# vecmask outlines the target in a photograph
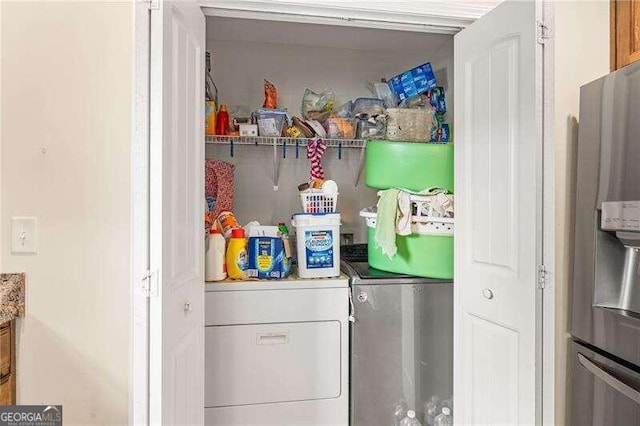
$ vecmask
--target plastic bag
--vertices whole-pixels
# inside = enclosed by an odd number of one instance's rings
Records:
[[[278,105],[278,95],[276,86],[267,80],[264,80],[264,85],[265,99],[263,104],[263,108],[272,109],[277,109]]]
[[[324,121],[330,114],[335,103],[335,94],[328,90],[318,93],[314,92],[307,88],[304,93],[301,106],[301,112],[304,118],[320,121]]]
[[[392,91],[387,82],[382,82],[378,83],[370,82],[368,84],[369,89],[377,98],[382,99],[386,108],[393,108],[398,105],[398,101],[396,95]]]

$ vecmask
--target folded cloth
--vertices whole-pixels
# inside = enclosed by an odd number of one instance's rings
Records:
[[[214,209],[209,212],[215,219],[222,211],[229,210],[233,210],[234,200],[234,165],[226,162],[212,159],[207,159],[205,163],[205,196],[215,198],[216,200]]]
[[[380,197],[378,201],[377,208],[376,228],[375,233],[374,242],[377,247],[381,248],[383,254],[389,257],[390,259],[394,257],[397,251],[396,241],[396,223],[399,189],[389,189],[379,192]]]

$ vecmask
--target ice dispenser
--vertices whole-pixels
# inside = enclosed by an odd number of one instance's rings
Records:
[[[596,212],[600,219],[595,221],[597,225],[596,236],[596,262],[594,296],[594,306],[625,310],[640,314],[640,201],[618,201],[614,202],[603,202],[600,210]]]

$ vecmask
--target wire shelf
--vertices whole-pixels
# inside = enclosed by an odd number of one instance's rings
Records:
[[[232,144],[237,145],[275,146],[297,146],[302,147],[307,145],[313,139],[303,138],[274,137],[254,136],[217,136],[207,135],[205,138],[206,144],[213,145],[228,145]],[[343,139],[321,138],[328,148],[363,148],[367,142],[362,139]]]
[[[306,154],[300,155],[299,148],[304,148],[314,139],[304,138],[272,137],[248,136],[219,136],[205,135],[205,142],[207,146],[230,146],[230,156],[234,157],[234,146],[258,146],[271,147],[273,151],[273,167],[272,178],[274,191],[278,191],[279,177],[279,170],[281,159],[287,158],[288,147],[292,147],[296,159],[304,157],[306,160]],[[358,164],[355,170],[354,179],[354,188],[357,187],[364,167],[366,144],[367,141],[362,139],[343,139],[321,138],[328,148],[337,148],[337,156],[340,161],[342,157],[343,148],[360,149]]]

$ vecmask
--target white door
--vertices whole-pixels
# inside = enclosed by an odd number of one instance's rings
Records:
[[[150,200],[150,257],[151,271],[157,271],[158,288],[157,295],[151,297],[150,322],[150,420],[152,424],[173,425],[191,425],[202,424],[204,420],[204,278],[203,261],[204,239],[204,90],[205,18],[196,3],[181,1],[177,2],[161,2],[158,9],[151,11],[151,49]]]
[[[507,1],[455,36],[455,168],[456,209],[454,319],[454,392],[456,425],[528,425],[537,422],[536,352],[537,267],[541,254],[542,174],[542,74],[541,47],[537,41],[537,6],[533,1]]]

